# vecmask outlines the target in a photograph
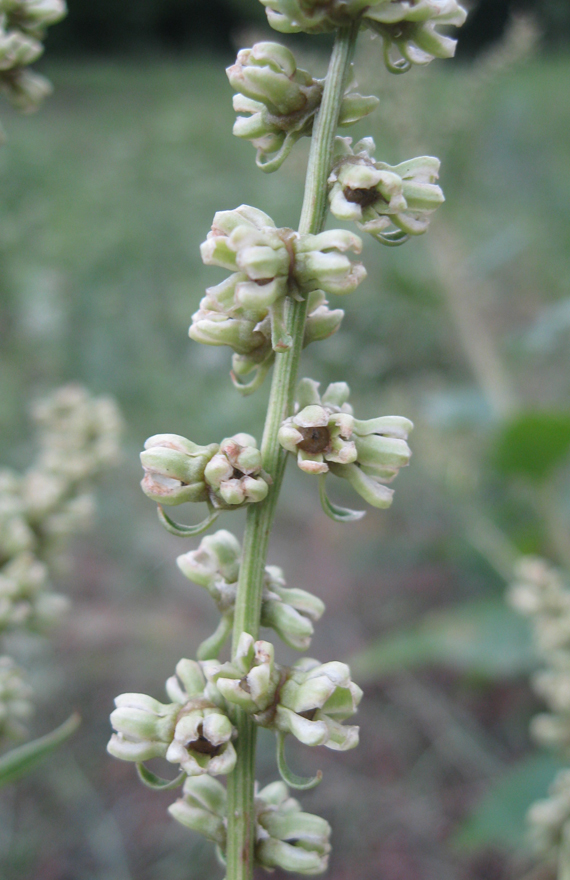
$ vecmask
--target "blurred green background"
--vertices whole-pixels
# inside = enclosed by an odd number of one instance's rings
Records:
[[[375,135],[378,155],[392,164],[423,152],[440,156],[446,201],[427,236],[394,251],[366,241],[367,282],[342,304],[347,313],[340,334],[306,352],[302,372],[324,382],[347,379],[358,415],[395,412],[414,419],[413,465],[399,476],[391,511],[371,511],[361,523],[341,527],[323,517],[313,482],[290,467],[269,560],[284,567],[289,585],[313,590],[328,604],[310,652],[323,660],[350,658],[365,695],[360,713],[361,747],[343,756],[291,746],[291,761],[300,772],[326,771],[321,787],[301,797],[306,808],[327,816],[335,829],[330,880],[507,880],[550,877],[535,870],[524,844],[524,808],[549,785],[557,763],[534,752],[526,733],[538,705],[527,684],[534,661],[528,630],[502,603],[511,545],[570,567],[570,411],[570,55],[560,37],[567,5],[552,3],[542,42],[531,23],[509,23],[499,42],[476,41],[478,56],[390,78],[381,65],[378,44],[363,36],[355,64],[362,91],[381,95],[380,110],[351,135]],[[0,873],[8,880],[216,880],[222,876],[209,847],[167,817],[172,793],[152,793],[136,783],[133,767],[105,756],[113,696],[139,690],[159,697],[180,656],[191,656],[217,620],[209,599],[180,575],[173,558],[197,543],[173,538],[159,528],[153,506],[140,492],[138,454],[147,435],[174,431],[206,444],[243,429],[260,434],[268,388],[242,400],[228,381],[229,352],[189,342],[186,330],[204,289],[224,276],[200,263],[199,250],[215,211],[248,202],[266,211],[283,227],[298,223],[308,145],[302,142],[275,176],[256,171],[252,147],[230,136],[234,117],[224,66],[232,60],[228,44],[272,37],[261,18],[248,22],[229,4],[222,34],[214,5],[177,4],[210,20],[211,38],[186,40],[168,55],[168,40],[130,40],[118,29],[98,47],[73,38],[74,30],[97,14],[107,25],[131,8],[150,13],[152,4],[81,4],[75,1],[44,65],[56,91],[36,116],[24,118],[1,108],[7,142],[0,150],[0,440],[3,464],[24,468],[34,455],[26,409],[30,400],[71,379],[118,398],[127,424],[122,461],[100,487],[97,531],[76,544],[64,586],[73,599],[72,613],[52,639],[26,645],[41,699],[32,733],[45,733],[77,707],[85,720],[79,733],[50,763],[0,797]],[[294,43],[301,65],[321,74],[326,67],[326,39]],[[258,772],[263,783],[275,778],[272,738],[262,736]],[[241,532],[243,517],[224,514],[220,526]],[[336,498],[355,504],[341,486],[332,490]]]

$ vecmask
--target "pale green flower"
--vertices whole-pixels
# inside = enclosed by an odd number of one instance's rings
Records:
[[[418,235],[427,231],[432,213],[445,201],[441,188],[437,185],[440,163],[438,159],[424,156],[393,166],[374,160],[375,143],[371,137],[360,141],[352,148],[350,138],[336,138],[332,172],[329,178],[329,198],[331,211],[336,218],[355,222],[360,230],[369,233],[381,241],[391,242],[383,237],[386,230],[395,227],[408,235]]]
[[[176,674],[166,682],[166,691],[172,702],[164,704],[144,694],[123,694],[115,699],[116,710],[111,714],[111,723],[115,731],[107,747],[110,754],[123,760],[141,762],[160,756],[177,765],[190,776],[227,774],[235,767],[236,755],[232,742],[234,729],[229,718],[205,693],[206,681],[199,664],[195,661],[183,659],[177,665]]]

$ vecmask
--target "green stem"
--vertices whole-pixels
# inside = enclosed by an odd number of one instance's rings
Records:
[[[261,447],[264,469],[271,475],[273,482],[267,498],[263,503],[251,505],[248,513],[235,609],[232,651],[235,655],[238,638],[245,631],[258,638],[263,581],[269,538],[286,463],[286,454],[278,443],[277,436],[281,423],[292,412],[307,313],[307,300],[298,302],[291,297],[287,326],[294,343],[288,352],[276,355],[274,371]],[[348,71],[359,28],[359,21],[351,27],[337,32],[330,62],[320,110],[316,120],[311,145],[299,232],[305,234],[317,234],[324,228],[327,210],[327,179],[331,169],[334,139]],[[254,856],[254,794],[256,727],[249,715],[237,709],[234,720],[238,731],[236,768],[228,779],[227,880],[252,880]]]

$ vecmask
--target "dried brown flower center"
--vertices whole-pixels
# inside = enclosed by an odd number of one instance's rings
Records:
[[[298,713],[300,716],[308,720],[313,721],[318,710],[316,707],[315,708]]]
[[[359,204],[361,207],[366,208],[371,206],[379,201],[386,201],[378,191],[374,187],[370,188],[359,188],[353,189],[349,187],[345,187],[342,191],[346,201]]]
[[[202,725],[198,726],[198,732],[199,736],[196,740],[190,741],[187,745],[188,750],[208,755],[211,757],[216,757],[221,753],[223,746],[221,745],[215,745],[203,736]]]
[[[304,439],[296,445],[302,451],[312,454],[324,453],[328,448],[330,444],[330,431],[325,425],[321,427],[298,428]]]

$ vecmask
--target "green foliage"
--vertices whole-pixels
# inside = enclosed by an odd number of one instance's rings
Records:
[[[533,755],[506,771],[483,797],[469,817],[459,828],[451,840],[456,849],[475,850],[495,846],[517,850],[528,850],[529,844],[526,834],[525,816],[530,806],[537,800],[546,796],[548,788],[562,764],[547,754]]]
[[[506,606],[502,597],[479,599],[454,608],[429,613],[416,625],[384,637],[351,659],[350,664],[357,680],[368,681],[405,669],[414,669],[432,665],[443,665],[460,672],[487,678],[500,678],[528,673],[535,665],[528,624]]]
[[[34,740],[7,752],[0,757],[0,788],[16,781],[29,773],[76,731],[80,723],[80,717],[75,713],[59,727],[50,733],[38,739]]]
[[[560,412],[526,412],[516,416],[503,427],[497,439],[496,456],[496,464],[499,471],[506,476],[521,476],[536,482],[542,482],[550,477],[558,466],[566,460],[570,452],[570,413]]]

